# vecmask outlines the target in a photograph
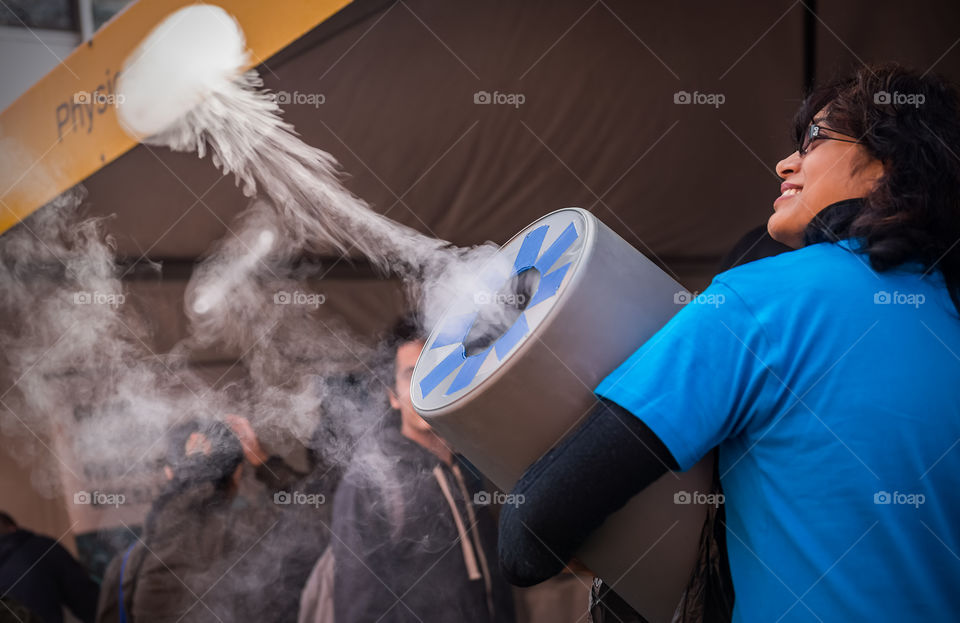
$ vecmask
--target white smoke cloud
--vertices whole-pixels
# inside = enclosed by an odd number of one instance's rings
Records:
[[[506,276],[510,268],[492,243],[466,249],[429,237],[380,215],[344,187],[333,156],[300,140],[254,72],[239,72],[247,61],[241,32],[221,8],[199,6],[176,12],[143,43],[125,66],[118,83],[121,118],[128,130],[149,143],[206,156],[226,175],[234,175],[246,195],[256,198],[195,268],[183,301],[191,334],[166,353],[153,353],[149,317],[121,279],[112,241],[103,234],[102,222],[80,217],[81,195],[69,192],[0,238],[0,307],[9,320],[0,331],[0,347],[16,389],[3,399],[9,408],[0,420],[3,430],[32,442],[25,426],[43,438],[58,440],[54,449],[81,482],[114,481],[133,488],[157,487],[166,432],[184,419],[238,413],[249,417],[267,442],[293,437],[312,447],[326,464],[338,466],[362,459],[365,470],[386,489],[397,486],[386,477],[392,460],[363,441],[382,419],[388,383],[381,374],[382,352],[335,321],[319,325],[309,306],[284,304],[278,297],[285,292],[318,293],[314,277],[293,265],[303,254],[362,256],[384,275],[399,278],[425,327],[432,327],[453,302],[495,292],[499,285],[486,278],[492,272]],[[218,348],[241,355],[244,380],[224,386],[212,384],[189,365],[192,356],[206,348]],[[45,491],[57,495],[64,466],[37,447],[31,461]],[[494,304],[483,313],[483,322],[499,327],[511,312]],[[199,43],[208,57],[186,44]],[[358,446],[369,451],[358,458]]]

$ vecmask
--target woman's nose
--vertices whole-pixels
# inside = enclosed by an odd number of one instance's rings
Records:
[[[798,151],[794,151],[794,152],[777,163],[776,170],[777,175],[784,180],[789,175],[796,172],[799,168],[801,160]]]

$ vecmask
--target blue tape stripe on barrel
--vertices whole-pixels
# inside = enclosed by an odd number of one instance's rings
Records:
[[[530,302],[525,309],[529,309],[537,304],[555,295],[566,273],[572,264],[572,261],[542,277],[538,285],[538,289],[532,297]]]
[[[534,265],[549,227],[548,225],[544,225],[532,231],[527,234],[524,239],[515,261],[514,266],[514,274],[518,273]]]
[[[466,387],[471,383],[491,350],[489,347],[481,353],[468,357],[455,378],[453,380],[445,395],[449,395]]]
[[[420,385],[421,393],[425,397],[429,394],[460,365],[462,364],[465,358],[465,353],[463,347],[459,346],[445,358],[428,374],[421,380]]]
[[[445,320],[444,326],[440,331],[431,346],[431,349],[461,342],[465,339],[475,319],[479,312],[476,310],[469,313],[453,317]]]
[[[502,360],[510,351],[528,332],[529,328],[524,314],[522,312],[513,325],[495,342],[494,346],[498,359]]]
[[[577,238],[578,234],[573,223],[570,223],[564,231],[560,235],[534,264],[541,274],[547,273],[552,266]]]

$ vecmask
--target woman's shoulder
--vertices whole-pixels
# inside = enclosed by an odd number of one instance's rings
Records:
[[[826,296],[832,297],[843,290],[847,292],[856,289],[858,282],[871,287],[875,286],[876,274],[870,266],[868,258],[858,255],[844,240],[839,243],[819,243],[744,264],[719,274],[714,278],[713,283],[731,290],[749,305],[762,304],[787,304],[795,306],[808,298],[819,300]]]
[[[851,260],[856,261],[856,245],[854,240],[842,240],[836,243],[826,242],[813,244],[767,257],[744,263],[718,274],[718,276],[736,275],[751,276],[764,276],[776,271],[803,272],[815,271],[826,266],[847,263]]]

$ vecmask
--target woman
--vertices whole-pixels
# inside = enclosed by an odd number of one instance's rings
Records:
[[[601,401],[582,426],[531,467],[514,488],[526,504],[505,508],[501,517],[500,564],[514,584],[532,585],[560,571],[594,529],[632,496],[670,469],[688,469],[714,447],[719,447],[730,564],[736,598],[733,615],[736,621],[851,620],[944,620],[960,607],[960,496],[955,492],[960,463],[960,182],[960,101],[957,90],[939,78],[892,65],[864,68],[853,77],[808,96],[796,117],[797,150],[776,165],[783,182],[767,226],[772,237],[797,249],[719,274],[705,293],[721,305],[690,304],[595,389]]]

